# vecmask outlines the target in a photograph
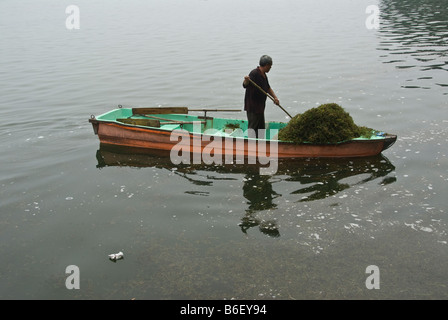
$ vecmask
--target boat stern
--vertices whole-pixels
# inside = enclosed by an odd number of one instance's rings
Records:
[[[95,118],[96,117],[92,115],[90,119],[89,120],[89,121],[92,125],[94,132],[95,135],[99,135],[98,134],[99,121]]]

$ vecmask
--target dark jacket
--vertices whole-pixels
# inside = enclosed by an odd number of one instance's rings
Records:
[[[244,101],[244,110],[254,113],[264,113],[266,102],[267,96],[263,93],[260,90],[250,83],[245,87],[243,82],[243,86],[246,89]],[[264,77],[258,67],[251,71],[249,75],[250,79],[260,86],[265,92],[269,92],[270,86],[268,80],[267,75]]]

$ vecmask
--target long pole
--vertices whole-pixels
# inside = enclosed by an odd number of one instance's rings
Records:
[[[263,93],[273,101],[275,102],[275,99],[251,79],[249,77],[248,79],[252,85],[253,84],[256,87]],[[292,117],[282,106],[278,105],[291,119]]]

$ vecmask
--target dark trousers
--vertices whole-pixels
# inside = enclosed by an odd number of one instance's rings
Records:
[[[248,129],[252,129],[255,131],[255,138],[264,138],[265,120],[264,113],[256,113],[248,112],[247,110],[248,128]],[[248,130],[248,137],[253,138],[253,132],[250,131],[252,130]],[[261,131],[259,133],[259,130],[263,130]]]

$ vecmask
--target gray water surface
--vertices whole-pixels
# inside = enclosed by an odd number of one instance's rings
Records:
[[[0,299],[444,299],[448,297],[447,177],[448,103],[448,11],[445,1],[386,0],[292,1],[180,0],[160,1],[21,1],[5,0],[0,2],[0,161]],[[262,177],[253,166],[172,165],[170,159],[156,154],[138,154],[101,146],[87,119],[121,105],[129,107],[181,106],[242,109],[244,93],[241,83],[263,54],[272,55],[274,63],[268,78],[283,107],[293,115],[326,102],[337,102],[350,113],[357,124],[399,135],[396,144],[377,158],[332,160],[303,159],[281,163],[276,174]],[[80,289],[66,289],[66,266],[75,265],[80,269]],[[76,4],[80,11],[80,29],[66,29],[67,6]],[[367,6],[379,6],[380,29],[366,28]],[[366,267],[376,265],[380,271],[380,289],[368,289]],[[268,100],[266,118],[273,121],[288,121],[286,114]],[[125,258],[112,263],[107,255],[121,250]],[[242,112],[229,115],[233,118],[245,118]],[[222,118],[230,114],[215,113]]]

